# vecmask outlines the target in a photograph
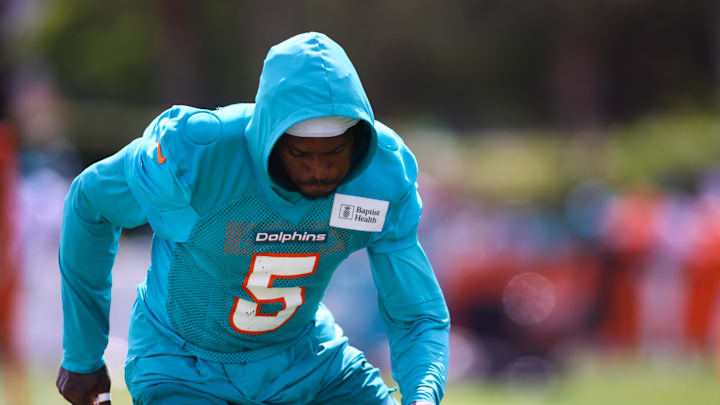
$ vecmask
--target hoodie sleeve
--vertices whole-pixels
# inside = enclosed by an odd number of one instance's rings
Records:
[[[193,162],[187,156],[199,148],[192,146],[212,142],[218,133],[212,121],[206,118],[209,114],[185,106],[176,106],[164,112],[149,125],[141,138],[135,140],[116,154],[92,165],[75,179],[65,201],[59,253],[59,262],[62,279],[62,297],[64,318],[63,355],[62,366],[72,372],[87,373],[97,369],[103,364],[102,355],[108,342],[111,283],[111,272],[122,228],[130,228],[149,223],[157,237],[175,241],[185,241],[199,216],[191,206],[192,190],[185,179]]]
[[[439,403],[444,393],[449,357],[449,315],[443,295],[430,264],[417,239],[417,227],[420,219],[421,203],[414,183],[399,203],[395,203],[389,214],[394,224],[381,234],[368,248],[368,252],[378,296],[380,313],[387,327],[391,355],[393,376],[400,386],[404,404],[422,400]]]
[[[135,147],[134,142],[116,154],[89,167],[75,179],[65,200],[59,252],[59,264],[61,273],[63,313],[64,317],[63,347],[64,351],[62,366],[71,372],[86,373],[94,371],[103,365],[102,356],[108,341],[111,280],[111,270],[117,249],[121,228],[132,228],[147,223],[146,217],[130,191],[126,181],[124,167],[125,155]]]

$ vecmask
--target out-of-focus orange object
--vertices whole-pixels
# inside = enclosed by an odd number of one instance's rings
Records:
[[[688,343],[696,348],[704,349],[711,343],[710,339],[713,317],[720,294],[720,202],[700,201],[696,210],[695,229],[692,246],[686,265],[686,278],[687,286],[685,314],[685,337]]]
[[[13,321],[15,305],[15,293],[19,286],[19,248],[15,223],[13,214],[16,210],[14,191],[15,187],[16,169],[15,141],[8,125],[0,122],[0,355],[4,358],[14,355],[13,326]]]
[[[5,370],[6,400],[10,403],[22,404],[27,403],[25,376],[23,362],[15,338],[15,317],[17,313],[17,300],[21,274],[20,269],[20,249],[17,223],[16,225],[17,211],[15,191],[17,174],[17,145],[15,137],[10,125],[0,120],[0,362]]]
[[[607,243],[612,259],[605,267],[603,277],[609,282],[608,301],[603,326],[605,336],[611,344],[632,348],[637,342],[639,330],[639,274],[646,266],[651,251],[657,240],[657,217],[662,201],[662,195],[651,189],[643,189],[619,198],[611,205],[605,222]]]

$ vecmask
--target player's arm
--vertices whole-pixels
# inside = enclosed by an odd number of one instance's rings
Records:
[[[128,188],[124,172],[125,153],[135,145],[132,144],[116,154],[89,167],[75,179],[65,200],[59,254],[64,321],[63,338],[63,358],[57,382],[58,389],[65,398],[74,403],[90,403],[99,394],[109,392],[110,382],[102,356],[108,341],[111,280],[111,271],[122,227],[131,228],[144,224],[147,220]]]
[[[102,356],[108,342],[111,272],[122,228],[132,228],[149,222],[157,236],[171,240],[181,241],[189,232],[197,215],[190,205],[192,191],[182,179],[181,160],[175,157],[172,149],[181,150],[191,109],[184,107],[174,107],[164,113],[150,124],[143,135],[114,155],[92,165],[74,180],[65,202],[59,256],[59,261],[62,278],[62,297],[64,317],[63,349],[64,353],[58,383],[59,389],[77,397],[86,398],[90,386],[107,379]],[[89,376],[99,376],[97,381]]]
[[[92,165],[75,179],[65,200],[59,254],[62,288],[62,299],[64,316],[63,355],[62,366],[67,370],[78,373],[89,373],[103,367],[102,355],[107,344],[109,324],[108,317],[110,304],[111,270],[117,249],[121,228],[131,228],[147,223],[145,216],[129,190],[125,179],[124,162],[126,152],[134,146],[134,142],[116,154]]]
[[[367,248],[378,294],[380,313],[387,327],[391,355],[393,376],[400,386],[404,404],[425,401],[432,403],[440,403],[444,393],[449,357],[448,341],[450,322],[445,301],[430,264],[417,240],[417,227],[420,217],[421,203],[414,184],[399,202],[394,204],[392,216],[393,225]]]
[[[449,357],[448,337],[450,322],[446,305],[431,268],[419,244],[400,251],[376,254],[370,254],[374,277],[378,291],[380,312],[388,331],[388,338],[391,351],[392,373],[395,380],[399,383],[404,405],[412,401],[426,401],[439,404],[444,394]]]

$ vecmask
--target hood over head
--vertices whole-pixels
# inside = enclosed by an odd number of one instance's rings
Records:
[[[354,165],[344,182],[354,178],[366,168],[374,155],[377,143],[377,136],[374,126],[374,115],[357,73],[343,49],[326,35],[314,31],[295,36],[272,47],[265,60],[255,101],[255,110],[247,128],[248,147],[256,174],[272,184],[268,169],[268,161],[275,144],[288,128],[298,123],[312,118],[336,116],[351,118],[365,122],[370,137],[367,152],[364,157]]]

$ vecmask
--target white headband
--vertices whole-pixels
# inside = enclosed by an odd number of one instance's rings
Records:
[[[343,134],[346,130],[359,122],[359,120],[345,117],[335,116],[314,118],[299,122],[286,130],[286,133],[294,136],[315,138],[324,137],[331,137]]]

